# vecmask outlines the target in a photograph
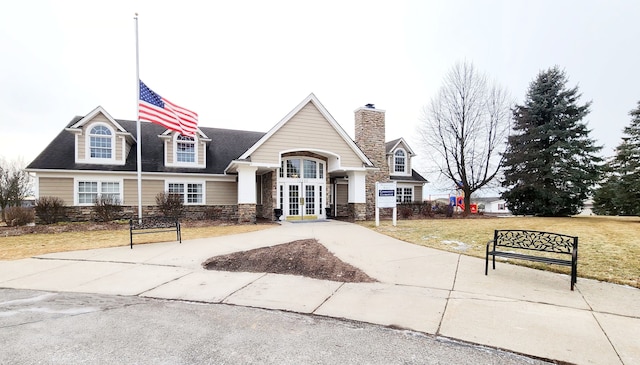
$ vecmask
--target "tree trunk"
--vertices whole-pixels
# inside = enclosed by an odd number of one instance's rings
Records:
[[[471,201],[471,192],[465,190],[464,193],[464,209],[463,216],[466,217],[470,215],[471,213],[471,207],[470,209]]]

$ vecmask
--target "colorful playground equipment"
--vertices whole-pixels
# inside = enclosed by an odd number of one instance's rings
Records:
[[[464,195],[459,195],[455,196],[450,196],[449,199],[449,205],[451,206],[460,208],[463,212],[465,210],[464,197]],[[477,204],[470,204],[470,211],[473,215],[478,213],[478,208]]]

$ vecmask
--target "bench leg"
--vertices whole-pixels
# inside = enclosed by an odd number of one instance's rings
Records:
[[[132,250],[133,246],[133,236],[132,229],[130,229],[130,247]]]
[[[489,255],[487,252],[485,259],[485,275],[488,275],[488,267],[489,259]]]

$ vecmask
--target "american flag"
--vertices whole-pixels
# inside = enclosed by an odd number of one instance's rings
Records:
[[[177,105],[160,96],[149,88],[139,79],[140,86],[139,109],[139,117],[140,121],[146,121],[158,124],[186,136],[194,136],[197,131],[198,117],[197,113],[184,108]]]

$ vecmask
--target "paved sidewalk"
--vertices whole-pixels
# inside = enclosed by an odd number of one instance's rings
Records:
[[[0,287],[6,288],[124,295],[237,305],[281,310],[355,320],[407,329],[512,351],[541,358],[580,364],[638,364],[640,358],[640,290],[579,278],[576,291],[569,291],[569,276],[504,264],[484,276],[484,260],[412,245],[377,233],[354,224],[327,221],[307,224],[285,224],[271,229],[231,236],[134,246],[58,253],[21,260],[0,262]],[[208,257],[283,243],[305,238],[316,238],[341,259],[362,269],[380,282],[368,284],[340,283],[287,275],[206,271],[201,265]]]

